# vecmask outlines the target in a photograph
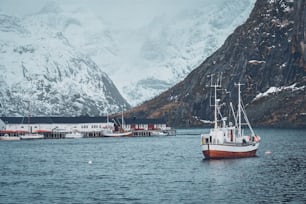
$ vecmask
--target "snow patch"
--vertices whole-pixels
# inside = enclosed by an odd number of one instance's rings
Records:
[[[205,120],[200,120],[202,123],[207,124],[213,124],[214,122],[215,121]]]
[[[266,63],[266,61],[254,60],[249,60],[248,63],[251,64],[256,65],[264,63]]]
[[[263,93],[259,93],[253,100],[253,102],[259,99],[267,96],[271,94],[275,94],[282,91],[286,90],[290,90],[291,89],[293,91],[304,90],[305,88],[305,86],[300,87],[296,87],[296,83],[295,83],[290,86],[276,87],[270,87],[267,91]]]

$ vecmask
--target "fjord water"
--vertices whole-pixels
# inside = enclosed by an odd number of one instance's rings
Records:
[[[256,133],[261,136],[262,141],[256,157],[243,159],[219,160],[204,160],[200,147],[200,134],[209,131],[199,129],[177,130],[177,136],[165,137],[109,138],[76,139],[17,141],[0,141],[0,203],[283,203],[287,202],[296,203],[306,203],[306,151],[306,130],[257,129]]]

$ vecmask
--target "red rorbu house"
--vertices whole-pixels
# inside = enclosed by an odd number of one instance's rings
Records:
[[[127,119],[123,119],[123,123],[122,123],[122,119],[115,119],[117,123],[121,124],[123,124],[122,127],[123,128],[127,130],[160,130],[167,129],[167,125],[165,121],[162,119],[152,119],[134,118],[125,118]]]
[[[31,117],[30,119],[26,117],[0,117],[0,136],[5,134],[12,135],[21,135],[29,132],[32,133],[39,133],[43,134],[47,138],[64,138],[67,133],[75,131],[82,133],[85,137],[96,137],[103,136],[103,130],[113,126],[115,130],[119,127],[123,128],[124,130],[133,131],[134,136],[167,135],[174,135],[176,134],[175,130],[167,126],[165,120],[161,119],[150,119],[130,118],[122,120],[116,118],[110,121],[107,120],[107,117],[94,117],[81,116],[77,117]]]
[[[122,128],[129,131],[133,131],[135,137],[136,136],[141,136],[138,134],[142,134],[144,136],[149,136],[154,135],[158,132],[165,133],[165,135],[174,135],[176,134],[175,130],[168,126],[165,120],[163,119],[153,119],[139,118],[133,117],[135,118],[128,118],[121,120],[123,119],[114,119],[114,123],[120,125],[122,124]]]

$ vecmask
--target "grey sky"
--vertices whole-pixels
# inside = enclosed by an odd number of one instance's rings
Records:
[[[108,22],[115,24],[129,24],[135,26],[140,26],[149,22],[156,16],[167,14],[172,15],[186,8],[191,7],[195,8],[201,4],[209,3],[209,0],[0,0],[0,10],[5,13],[11,15],[20,16],[32,14],[38,12],[47,4],[51,2],[55,2],[65,11],[73,11],[79,9],[88,9]],[[219,0],[220,4],[226,0]]]

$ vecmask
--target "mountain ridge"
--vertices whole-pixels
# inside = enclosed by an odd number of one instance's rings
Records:
[[[299,1],[257,1],[250,16],[244,24],[236,28],[234,32],[227,38],[222,47],[209,57],[197,68],[192,71],[184,80],[152,100],[148,101],[126,113],[128,115],[133,115],[141,117],[163,117],[167,119],[170,125],[178,127],[202,126],[201,120],[211,120],[213,115],[210,105],[210,92],[207,87],[210,83],[210,75],[223,73],[222,86],[232,94],[230,99],[234,99],[237,95],[234,85],[235,81],[245,84],[241,93],[245,101],[248,114],[252,123],[257,126],[282,127],[306,127],[305,117],[306,113],[305,98],[306,73],[305,64],[306,58],[304,50],[305,44],[304,33],[306,28],[303,23],[306,19],[306,4],[304,0]],[[296,89],[290,88],[255,99],[259,95],[265,93],[272,87],[289,87],[295,84]],[[222,100],[229,100],[229,96],[222,96]],[[225,114],[229,110],[223,110]]]
[[[92,8],[92,3],[83,5],[81,1],[77,1],[72,5],[59,2],[53,2],[44,6],[41,10],[25,17],[29,25],[40,32],[40,26],[47,30],[51,27],[66,36],[72,46],[86,54],[100,67],[108,74],[122,94],[131,105],[135,105],[151,98],[165,90],[184,78],[189,72],[200,64],[206,57],[220,46],[226,37],[235,27],[243,22],[253,6],[254,0],[248,0],[244,1],[234,0],[230,2],[226,0],[219,0],[215,2],[194,0],[187,5],[187,1],[180,2],[169,10],[167,6],[170,2],[165,2],[161,6],[154,1],[143,2],[135,6],[142,10],[148,9],[148,15],[137,18],[137,14],[124,16],[134,10],[128,7],[119,9],[116,4],[110,3],[109,10],[114,11],[118,9],[122,12],[115,15],[111,14],[112,18],[103,13],[96,13],[95,10],[105,10],[106,6],[102,2],[94,6],[97,8]],[[129,18],[140,22],[142,18],[146,19],[144,23],[125,22]],[[146,8],[145,4],[154,4],[153,8]],[[126,23],[116,21],[116,17]],[[165,12],[157,10],[153,9],[161,9]]]
[[[121,111],[123,104],[127,109],[129,105],[120,93],[106,73],[94,62],[90,58],[76,50],[62,33],[51,29],[50,27],[42,28],[37,33],[32,25],[22,19],[3,14],[0,14],[0,34],[1,38],[0,43],[0,68],[1,72],[0,79],[0,101],[1,105],[0,109],[1,115],[20,116],[27,115],[29,111],[34,115],[40,116],[51,115],[104,115],[108,112],[112,112]]]

